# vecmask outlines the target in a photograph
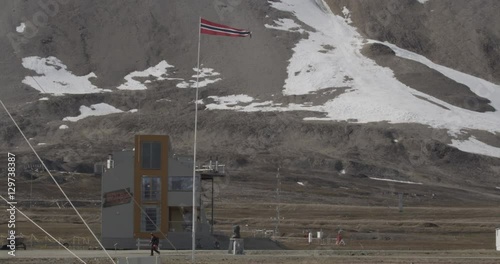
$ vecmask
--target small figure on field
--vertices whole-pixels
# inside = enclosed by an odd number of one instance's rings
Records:
[[[341,245],[345,246],[346,244],[343,238],[342,234],[342,230],[339,230],[337,236],[336,241],[336,245]]]

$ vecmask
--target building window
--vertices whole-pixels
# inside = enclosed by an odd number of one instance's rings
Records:
[[[143,176],[142,179],[142,200],[151,201],[159,201],[161,197],[161,177]]]
[[[141,147],[141,152],[142,168],[145,169],[157,169],[155,170],[161,169],[161,143],[159,142],[142,142]]]
[[[159,231],[160,219],[160,208],[157,206],[145,206],[144,208],[144,212],[142,212],[141,223],[141,231],[144,232],[154,232]]]
[[[169,185],[169,190],[174,191],[192,191],[192,189],[193,183],[192,185],[193,180],[192,176],[175,176],[167,178],[169,182],[168,187]],[[200,177],[196,175],[197,188],[198,192],[200,190],[199,185],[200,187]]]
[[[173,232],[191,232],[192,228],[192,207],[169,207],[169,223],[170,231]],[[197,212],[198,220],[199,222],[200,216],[200,211],[198,207]]]
[[[192,177],[187,176],[181,176],[179,177],[169,177],[169,190],[176,191],[192,191]]]

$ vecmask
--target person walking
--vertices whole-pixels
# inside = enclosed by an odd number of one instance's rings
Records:
[[[342,230],[339,230],[337,236],[336,241],[336,245],[341,245],[345,246],[346,244],[343,238],[342,234]]]
[[[151,238],[150,242],[151,248],[151,252],[150,256],[152,256],[154,255],[153,252],[154,251],[159,254],[160,254],[159,249],[158,251],[159,239],[160,238],[156,237],[152,232],[151,234]]]

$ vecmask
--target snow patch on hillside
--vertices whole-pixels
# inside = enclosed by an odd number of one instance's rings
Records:
[[[206,109],[211,110],[231,110],[245,112],[277,112],[300,111],[312,111],[317,112],[318,108],[312,106],[297,104],[291,104],[284,106],[280,103],[274,103],[273,101],[255,102],[259,101],[250,96],[241,94],[239,95],[232,95],[219,97],[217,96],[209,96],[208,98],[212,99],[215,102],[206,105]]]
[[[117,113],[122,113],[123,111],[105,103],[98,103],[100,104],[96,104],[89,106],[91,107],[83,106],[85,105],[80,106],[80,115],[75,117],[67,117],[63,118],[63,121],[77,122],[78,121],[85,118],[92,116],[102,116]]]
[[[174,66],[169,64],[164,60],[154,66],[149,68],[143,71],[136,71],[132,72],[123,78],[127,81],[125,83],[117,87],[117,89],[124,90],[143,90],[147,89],[146,84],[151,83],[153,79],[154,81],[171,80],[183,80],[178,78],[167,78],[168,75],[167,72],[169,68],[173,68]],[[142,82],[134,78],[148,78]]]
[[[16,27],[16,31],[19,33],[24,33],[24,32],[26,28],[26,27],[25,23],[21,23],[20,25]]]
[[[449,146],[453,146],[462,151],[466,152],[495,157],[500,157],[500,148],[497,148],[486,144],[478,140],[474,137],[473,136],[469,138],[469,139],[461,141],[462,140],[452,140],[452,144]]]
[[[192,75],[192,79],[188,81],[184,81],[177,84],[176,87],[179,88],[195,88],[197,87],[196,80],[198,76],[200,80],[199,80],[198,84],[198,88],[206,87],[210,84],[220,81],[223,78],[219,78],[211,79],[207,77],[219,76],[221,74],[219,73],[214,71],[214,69],[208,68],[201,68],[200,70],[199,77],[198,75],[198,68],[193,68],[193,71],[197,72],[196,73],[195,75]]]
[[[72,72],[67,70],[67,66],[63,64],[60,60],[52,56],[46,58],[42,58],[37,56],[23,58],[22,63],[23,67],[35,71],[39,76],[26,76],[22,82],[45,94],[51,94],[59,96],[66,94],[85,94],[105,92],[111,92],[111,90],[98,88],[90,82],[89,78],[98,78],[93,72],[85,76],[74,76]],[[169,78],[167,73],[168,69],[174,67],[164,60],[156,65],[141,71],[134,71],[123,78],[127,81],[116,88],[120,90],[143,90],[147,89],[145,84],[152,83],[152,81],[173,80],[184,80],[181,78]]]
[[[342,10],[343,16],[344,14],[344,19],[345,19],[344,21],[348,24],[352,24],[351,15],[350,10],[346,7],[344,6]]]
[[[206,107],[209,110],[232,110],[248,112],[261,111],[266,111],[262,108],[256,109],[256,108],[264,106],[271,106],[273,102],[269,101],[260,103],[251,103],[256,99],[250,96],[241,94],[239,95],[233,95],[218,97],[220,96],[209,96],[208,98],[213,100],[216,103],[207,104]],[[273,108],[268,111],[275,111]]]
[[[36,56],[22,58],[22,65],[27,69],[35,71],[38,75],[36,76],[26,76],[22,82],[43,93],[52,94],[58,96],[66,94],[84,94],[105,92],[110,92],[110,90],[98,88],[90,82],[89,78],[96,78],[94,72],[84,76],[77,76],[71,73],[73,72],[67,70],[67,66],[63,64],[60,60],[52,56],[45,58],[43,58]]]
[[[254,99],[254,98],[250,96],[241,94],[239,95],[233,95],[221,97],[213,96],[208,96],[215,101],[220,104],[231,105],[235,105],[239,103],[249,103],[255,100]]]
[[[491,100],[491,104],[496,110],[500,110],[500,85],[497,85],[480,78],[443,66],[435,63],[421,55],[401,48],[393,44],[386,42],[381,42],[373,40],[369,40],[368,43],[378,43],[390,47],[396,54],[396,56],[421,63],[441,73],[447,77],[457,82],[468,86],[471,90],[473,92],[479,96],[487,98]]]
[[[282,18],[275,21],[273,22],[277,25],[273,25],[265,24],[265,28],[280,30],[294,32],[298,32],[303,33],[304,31],[294,20],[287,18]]]

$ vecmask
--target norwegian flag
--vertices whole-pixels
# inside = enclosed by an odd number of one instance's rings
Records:
[[[233,28],[228,26],[219,24],[203,19],[201,19],[200,30],[201,34],[205,34],[222,36],[237,37],[245,37],[250,36],[251,38],[251,32],[246,30]]]

